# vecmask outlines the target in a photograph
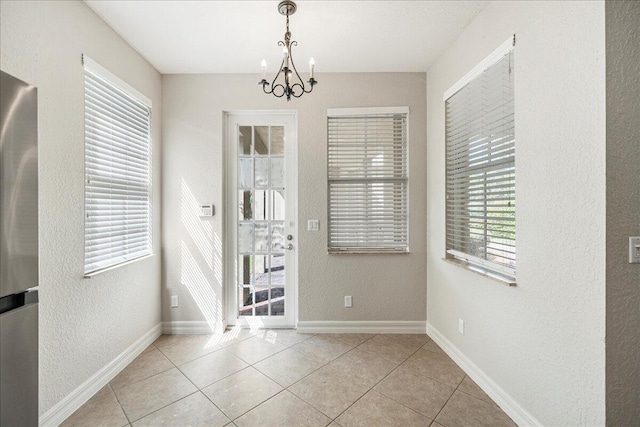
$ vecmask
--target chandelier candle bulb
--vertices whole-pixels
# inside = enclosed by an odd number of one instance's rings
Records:
[[[314,74],[315,62],[313,57],[311,57],[309,61],[310,71],[310,78],[312,79],[314,78]]]
[[[264,58],[261,63],[261,65],[262,79],[265,80],[266,78],[266,68],[267,66],[266,61]]]

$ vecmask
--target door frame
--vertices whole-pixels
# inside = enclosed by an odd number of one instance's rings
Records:
[[[265,328],[296,328],[298,321],[298,266],[299,258],[298,191],[298,110],[223,110],[223,133],[222,148],[223,162],[222,196],[224,205],[222,222],[223,228],[223,303],[223,320],[224,328],[235,326],[254,329]],[[234,242],[236,230],[234,228],[235,224],[233,220],[236,208],[233,204],[229,186],[236,182],[236,179],[229,174],[237,168],[231,166],[231,161],[235,165],[237,158],[231,158],[235,152],[231,145],[236,143],[231,138],[230,122],[234,116],[288,116],[291,120],[292,132],[295,138],[291,146],[291,161],[285,164],[288,184],[286,188],[287,193],[295,195],[295,202],[293,208],[293,218],[290,225],[294,235],[293,266],[291,276],[294,282],[289,286],[293,293],[292,300],[293,314],[291,318],[293,323],[277,325],[275,320],[281,320],[274,317],[274,324],[266,323],[259,317],[246,317],[247,324],[240,324],[236,323],[237,315],[237,308],[236,304],[237,288],[234,278],[236,255]]]

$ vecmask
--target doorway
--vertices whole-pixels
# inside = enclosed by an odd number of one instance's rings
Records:
[[[297,142],[296,113],[252,112],[240,112],[227,115],[227,217],[228,255],[227,296],[227,324],[245,327],[295,327],[297,303],[297,189],[296,176]]]

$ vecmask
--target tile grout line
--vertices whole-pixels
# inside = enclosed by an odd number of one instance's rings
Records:
[[[347,351],[330,360],[299,379],[289,386],[285,387],[278,383],[277,381],[261,371],[256,367],[254,365],[268,359],[270,356],[255,363],[252,367],[265,376],[270,379],[283,388],[281,391],[270,397],[259,404],[254,406],[253,407],[234,419],[235,420],[239,418],[267,401],[286,391],[307,404],[320,413],[326,416],[330,419],[330,423],[334,421],[323,412],[314,406],[291,391],[289,388],[326,366],[340,357],[345,355],[374,337],[378,334],[374,334],[374,335]],[[287,348],[292,350],[301,355],[309,359],[314,360],[313,358],[293,348],[296,345],[319,335],[320,334],[314,334],[314,335],[294,343],[289,346],[284,344]],[[350,345],[350,344],[333,337],[326,337],[341,342],[339,343]]]
[[[131,426],[133,422],[137,421],[158,411],[165,408],[170,405],[177,402],[198,392],[199,390],[189,379],[175,364],[172,360],[167,357],[153,342],[152,344],[173,366],[175,368],[184,376],[196,387],[197,391],[189,394],[173,402],[168,403],[168,404],[137,419],[133,421],[131,421],[126,413],[123,408],[121,403],[118,401],[129,422]],[[132,384],[135,384],[155,376],[173,369],[174,368],[170,368],[157,374],[152,375],[142,380],[138,381]],[[176,344],[184,340],[180,340],[174,344]]]
[[[220,407],[219,407],[210,399],[209,398],[206,393],[203,392],[201,388],[200,388],[181,370],[178,366],[174,364],[174,365],[178,370],[197,390],[197,392],[199,392],[219,410],[231,423],[233,421],[222,411]],[[219,381],[228,377],[247,368],[248,366],[244,368],[231,374],[225,377],[220,379]],[[214,383],[207,385],[202,388],[205,388],[215,383],[214,381]],[[208,354],[211,354],[217,352],[218,350],[215,351]],[[221,350],[225,350],[224,346],[223,348],[219,349]],[[192,362],[190,360],[189,362],[184,362],[186,363],[184,364]],[[171,403],[172,404],[176,402]],[[194,359],[195,360],[198,358]]]
[[[258,406],[276,396],[286,389],[258,369],[254,365],[263,361],[290,348],[287,344],[283,343],[279,343],[281,344],[286,347],[286,348],[255,362],[254,364],[250,364],[239,356],[230,351],[225,347],[223,347],[219,350],[227,350],[229,353],[243,361],[247,366],[216,381],[198,390],[222,413],[235,425],[234,420],[235,420],[254,409]],[[264,375],[279,386],[282,387],[282,390],[257,404],[238,416],[232,419],[207,396],[202,390],[244,370],[249,369],[247,368],[252,368],[261,374]],[[259,336],[255,335],[252,337],[247,337],[237,342],[238,343]],[[189,379],[177,366],[175,367]],[[209,354],[219,351],[217,350]],[[184,364],[191,362],[192,361],[186,362]],[[192,381],[193,385],[197,387]],[[199,359],[197,358],[192,360]]]
[[[410,354],[392,370],[382,378],[378,381],[373,384],[366,392],[333,419],[335,422],[342,415],[358,402],[366,395],[370,392],[373,391],[374,387],[380,383],[395,371],[405,362],[412,356],[422,348],[426,343],[417,348],[417,349]],[[414,412],[419,413],[418,412],[401,404],[401,405]],[[384,393],[383,396],[388,397]],[[384,335],[382,334],[375,334],[378,335]],[[382,394],[380,393],[376,391],[376,393]]]
[[[292,387],[317,371],[328,365],[339,358],[344,356],[362,345],[368,341],[381,334],[373,334],[371,337],[356,345],[349,350],[342,354],[329,361],[315,370],[311,372],[305,376],[301,378],[293,384],[286,388],[288,389]],[[290,391],[293,395],[299,398],[329,418],[332,419],[332,422],[343,413],[347,410],[354,404],[358,401],[366,394],[371,390],[373,386],[378,385],[377,381],[371,388],[367,389],[368,390],[353,403],[350,405],[336,417],[334,418],[333,418],[329,416],[313,405],[313,403],[307,401],[296,394],[292,391]],[[365,350],[361,350],[371,354],[372,354],[378,357],[381,357],[377,355],[377,354],[369,352]],[[347,344],[343,341],[340,341],[340,340],[336,338],[339,342]],[[396,366],[397,367],[393,369],[395,370],[398,367]],[[393,362],[389,361],[389,362],[394,363],[396,362]],[[329,338],[333,338],[331,337],[326,337]],[[394,372],[392,371],[388,373]],[[387,377],[385,375],[385,377],[383,379]]]
[[[119,400],[116,395],[118,402],[130,425],[135,422],[164,408],[196,393],[202,391],[180,370],[181,369],[154,344],[156,343],[152,343],[151,346],[155,347],[174,367],[149,376],[145,378],[128,385],[126,387],[133,385],[168,371],[175,368],[196,388],[196,391],[188,394],[157,409],[133,421],[129,417],[124,410],[122,404]],[[169,347],[176,345],[188,338],[186,338],[179,340],[175,343],[168,346]]]
[[[269,379],[282,388],[279,392],[262,401],[236,417],[232,419],[223,411],[208,397],[206,393],[202,392],[208,400],[216,406],[232,423],[236,420],[257,407],[280,394],[284,391],[288,389],[280,384],[274,379],[269,376],[258,369],[255,365],[269,358],[289,349],[296,351],[290,347],[313,337],[309,337],[295,343],[290,346],[284,343],[279,343],[286,347],[286,348],[251,364],[240,370],[235,372],[208,385],[205,388],[217,383],[231,376],[249,368],[252,368]],[[230,351],[228,352],[248,364],[248,362]],[[250,340],[251,337],[245,338]],[[241,340],[240,342],[245,340]]]
[[[298,380],[286,388],[286,390],[325,416],[330,419],[329,425],[337,419],[329,416],[316,407],[311,403],[302,398],[290,390],[289,389],[309,376],[321,369],[327,366],[334,361],[359,347],[366,342],[372,339],[379,334],[375,334],[369,338],[361,343],[353,347],[349,350],[339,355]],[[336,338],[334,339],[344,344],[349,344]],[[309,358],[310,357],[298,351],[298,353],[304,356]],[[339,417],[344,411],[337,416]],[[369,390],[363,394],[364,396]],[[331,336],[326,338],[332,338]],[[296,350],[292,348],[292,350]]]
[[[196,394],[202,391],[198,390],[197,390],[193,392],[186,395],[155,410],[139,418],[138,418],[131,423],[136,422],[137,422],[144,418],[157,412],[169,406]]]
[[[456,391],[458,391],[459,388],[462,383],[467,376],[466,373],[465,374],[460,382],[456,387],[452,393],[440,409],[434,418],[433,422],[436,422],[437,417],[439,416],[442,411],[446,406],[450,399],[452,398]],[[442,425],[445,427],[447,426]]]
[[[461,390],[457,390],[467,376],[465,373],[462,381],[455,387],[451,394],[447,399],[431,422],[433,423],[446,404],[456,391],[460,391],[460,392],[470,396],[475,397]],[[373,390],[394,401],[414,411],[428,418],[430,418],[414,409],[407,406],[401,402],[392,397],[387,395],[383,392],[375,390]],[[420,377],[425,378],[438,383],[446,386],[453,387],[451,384],[448,384],[434,378],[417,373],[415,375]],[[402,366],[403,361],[394,371]],[[424,345],[417,350],[412,355],[424,347]],[[390,375],[393,371],[388,374]],[[476,399],[483,400],[478,398],[476,398]],[[426,349],[425,349],[427,351],[431,351]]]
[[[131,421],[120,401],[117,394],[111,385],[110,381],[108,384],[108,385],[115,398],[117,402],[120,407],[120,409],[125,416],[125,417],[127,420],[129,425],[131,425]]]
[[[328,365],[339,358],[347,354],[362,344],[358,344],[358,345],[328,361],[299,379],[292,384],[286,387],[287,390],[314,373]],[[317,359],[315,359],[293,348],[290,348],[295,351],[299,354],[312,360],[315,360],[321,363],[323,363]],[[293,394],[298,397],[295,393],[291,392]],[[345,344],[345,343],[341,341],[339,342]]]

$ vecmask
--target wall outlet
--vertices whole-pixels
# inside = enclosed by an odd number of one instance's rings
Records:
[[[345,296],[344,300],[344,304],[346,308],[351,308],[352,306],[352,296]]]
[[[178,307],[179,305],[178,296],[176,295],[172,295],[171,298],[171,307]]]
[[[463,319],[459,319],[458,328],[459,333],[462,335],[464,335],[464,321]]]
[[[317,220],[308,220],[308,226],[307,230],[310,231],[318,231],[319,229],[319,220],[315,219]]]

